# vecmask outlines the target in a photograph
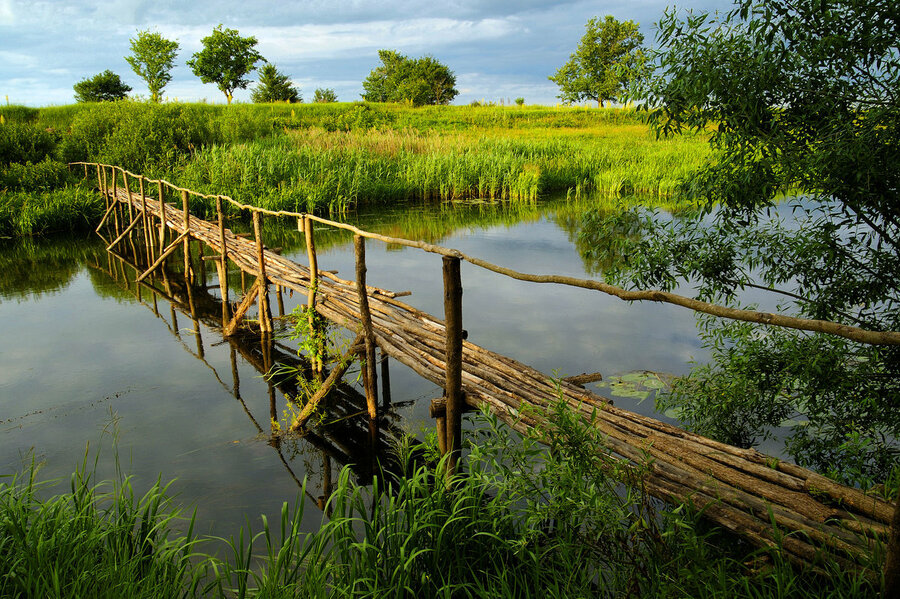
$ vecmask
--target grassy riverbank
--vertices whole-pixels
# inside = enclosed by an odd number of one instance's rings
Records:
[[[84,221],[94,220],[100,203],[86,198],[80,177],[66,172],[65,162],[97,160],[202,191],[229,195],[241,201],[270,208],[335,213],[360,206],[412,200],[445,201],[484,199],[526,203],[551,195],[597,196],[639,195],[652,203],[672,196],[679,180],[709,158],[704,136],[656,140],[638,112],[616,109],[445,106],[418,108],[370,104],[257,105],[153,104],[121,102],[34,109],[12,106],[0,108],[0,235],[19,235],[84,227]]]
[[[169,485],[155,484],[143,495],[129,478],[96,485],[83,464],[71,479],[69,490],[51,497],[51,489],[36,481],[34,467],[0,485],[0,595],[7,597],[504,597],[866,597],[875,595],[878,585],[823,560],[817,572],[798,570],[781,560],[777,552],[756,551],[719,531],[705,529],[699,518],[682,507],[672,511],[617,483],[636,474],[603,458],[599,433],[561,406],[552,407],[555,430],[543,432],[549,448],[532,438],[520,439],[489,415],[478,415],[477,436],[468,446],[465,473],[448,489],[432,444],[406,445],[397,449],[406,471],[382,474],[371,489],[354,484],[348,468],[341,472],[329,503],[329,517],[304,512],[305,499],[284,506],[279,519],[239,530],[229,539],[200,539],[193,534],[193,524],[168,496]],[[323,519],[316,533],[302,533],[302,518]]]

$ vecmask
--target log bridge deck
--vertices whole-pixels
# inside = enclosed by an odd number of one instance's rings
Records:
[[[83,164],[86,177],[93,167],[108,207],[104,220],[115,223],[117,237],[111,248],[142,229],[151,265],[144,276],[180,247],[196,239],[219,255],[205,257],[217,261],[226,334],[234,330],[254,299],[258,299],[260,329],[272,331],[268,305],[268,284],[306,294],[317,313],[353,331],[360,331],[368,357],[364,371],[370,416],[375,417],[374,347],[445,389],[445,403],[432,404],[444,449],[457,454],[460,442],[459,416],[464,409],[485,407],[514,429],[523,433],[547,423],[547,408],[560,398],[604,435],[608,454],[597,462],[613,458],[634,465],[646,493],[673,503],[690,502],[712,521],[762,547],[780,547],[786,557],[800,564],[816,564],[824,550],[847,568],[873,573],[880,567],[891,528],[894,504],[836,483],[812,471],[752,450],[730,446],[618,407],[578,385],[552,378],[512,359],[480,347],[462,339],[459,270],[460,258],[482,266],[484,262],[438,246],[385,237],[311,215],[270,211],[243,205],[223,196],[206,196],[107,165]],[[444,255],[445,321],[397,300],[397,294],[365,285],[365,238],[399,243]],[[312,231],[313,221],[350,230],[355,234],[357,281],[347,281],[317,269]],[[263,215],[296,218],[306,234],[311,267],[298,264],[263,246],[259,231]],[[258,280],[233,315],[229,314],[228,290],[223,281],[227,259]],[[233,233],[224,226],[223,200],[253,213],[255,240]],[[219,223],[209,222],[188,213],[192,195],[216,202]],[[166,195],[181,199],[181,209],[165,201]],[[185,253],[185,274],[191,273],[190,252]],[[166,232],[175,239],[166,245]]]

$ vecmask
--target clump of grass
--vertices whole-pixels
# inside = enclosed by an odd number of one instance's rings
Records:
[[[277,523],[263,517],[260,531],[254,533],[249,523],[226,541],[228,560],[197,554],[192,520],[183,521],[167,495],[168,486],[158,483],[138,499],[128,478],[95,486],[83,466],[73,475],[69,492],[45,499],[48,490],[36,482],[34,467],[0,486],[0,596],[145,597],[622,597],[875,597],[878,582],[843,570],[823,557],[816,571],[795,569],[774,551],[754,551],[719,530],[706,528],[688,505],[668,509],[639,492],[640,471],[620,466],[605,453],[602,434],[560,401],[543,412],[528,415],[548,423],[533,434],[519,436],[486,412],[477,416],[476,436],[467,443],[464,471],[449,480],[432,440],[423,444],[404,442],[399,449],[401,472],[382,472],[368,488],[352,482],[350,466],[342,470],[319,531],[303,533],[304,503],[284,504]]]
[[[187,533],[175,537],[173,530],[182,524],[179,513],[166,494],[168,486],[157,482],[144,496],[136,496],[130,480],[126,478],[118,483],[94,484],[84,464],[71,477],[69,492],[42,499],[52,487],[37,481],[37,466],[33,463],[23,475],[11,477],[8,482],[0,483],[0,597],[148,598],[201,596],[206,565],[194,561],[195,540],[192,519],[186,521]]]
[[[21,191],[0,193],[0,236],[22,236],[61,232],[90,230],[102,216],[104,211],[104,202],[98,194],[84,186],[68,186],[63,188],[48,190],[38,194],[33,191]]]
[[[345,468],[329,501],[330,517],[316,534],[299,534],[303,506],[283,507],[279,523],[273,528],[265,518],[255,536],[249,526],[229,542],[233,557],[223,572],[222,590],[240,597],[458,597],[786,597],[869,597],[877,593],[876,584],[824,560],[817,571],[795,569],[775,551],[754,551],[726,533],[704,527],[698,515],[685,506],[669,510],[640,493],[639,470],[627,469],[606,457],[602,435],[560,401],[538,416],[553,424],[522,438],[487,413],[477,416],[477,437],[467,445],[466,470],[446,484],[444,462],[428,463],[427,456],[435,453],[433,445],[406,445],[399,450],[407,469],[398,476],[383,472],[368,489],[354,484]],[[253,563],[252,539],[263,545],[259,563]]]

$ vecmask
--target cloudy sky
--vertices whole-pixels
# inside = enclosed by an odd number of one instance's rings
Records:
[[[597,1],[507,0],[282,0],[273,2],[255,0],[0,0],[0,101],[35,106],[73,103],[73,84],[108,69],[118,73],[139,95],[148,96],[145,84],[131,70],[124,58],[130,51],[129,40],[138,30],[153,29],[181,44],[171,83],[164,89],[167,98],[188,101],[224,102],[224,96],[213,84],[203,85],[184,63],[200,46],[200,41],[219,23],[257,38],[260,53],[295,81],[305,99],[310,99],[316,87],[334,88],[342,102],[359,100],[362,81],[378,63],[377,49],[390,48],[411,56],[432,55],[455,71],[459,93],[454,103],[524,97],[528,103],[554,104],[557,88],[548,79],[576,47],[588,18],[610,14],[618,19],[638,21],[649,45],[656,35],[653,25],[673,0],[605,0]],[[728,10],[731,0],[684,0],[676,5],[679,9]],[[249,101],[249,90],[238,90],[235,100]]]

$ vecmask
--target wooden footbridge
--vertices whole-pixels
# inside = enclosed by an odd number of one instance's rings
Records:
[[[193,266],[188,244],[195,241],[212,250],[220,284],[223,331],[233,335],[253,302],[258,302],[258,324],[263,333],[272,331],[270,287],[307,294],[311,325],[318,314],[359,334],[352,350],[365,358],[363,371],[370,419],[378,415],[375,348],[445,389],[444,398],[431,403],[443,450],[450,452],[453,466],[461,445],[461,414],[465,409],[486,407],[517,431],[545,430],[554,424],[548,417],[550,407],[560,399],[603,433],[608,454],[598,457],[598,468],[616,459],[632,466],[645,492],[671,503],[690,502],[712,521],[762,547],[779,547],[788,558],[800,564],[816,564],[824,551],[848,569],[877,574],[890,544],[885,570],[889,579],[894,571],[894,504],[855,489],[843,486],[807,469],[753,450],[733,447],[620,408],[572,382],[555,380],[525,365],[466,341],[462,326],[460,260],[521,280],[560,283],[595,289],[628,300],[665,301],[727,317],[835,334],[870,343],[899,343],[900,333],[865,331],[841,325],[777,315],[713,307],[691,299],[655,291],[624,291],[596,281],[519,273],[449,249],[415,241],[386,237],[308,214],[270,211],[240,204],[224,196],[208,196],[107,165],[78,163],[87,178],[95,171],[98,186],[108,203],[101,227],[110,222],[116,233],[109,250],[137,234],[152,264],[137,280],[143,279],[177,251],[182,249],[185,277],[203,265]],[[422,312],[397,299],[400,295],[366,285],[365,239],[417,248],[443,256],[445,314],[443,319]],[[356,255],[356,281],[347,281],[317,268],[313,222],[352,231]],[[298,264],[265,247],[260,232],[263,217],[295,218],[306,238],[309,266]],[[225,270],[229,260],[245,273],[255,276],[256,282],[232,312]],[[253,240],[226,229],[223,203],[252,214]],[[214,207],[218,222],[209,222],[190,213],[192,201]],[[336,367],[322,385],[325,389],[343,373]],[[305,426],[302,415],[290,427],[296,431]],[[315,408],[316,396],[308,400],[310,411]]]

